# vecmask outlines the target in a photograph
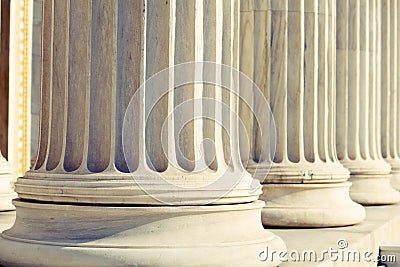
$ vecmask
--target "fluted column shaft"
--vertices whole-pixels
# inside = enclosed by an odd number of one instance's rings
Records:
[[[15,251],[28,244],[43,252],[43,259],[56,255],[60,262],[68,259],[69,266],[157,266],[161,265],[182,266],[192,264],[201,266],[246,265],[277,266],[278,259],[266,263],[258,261],[254,254],[268,246],[284,250],[284,245],[281,240],[263,229],[259,219],[263,202],[257,200],[261,190],[240,162],[237,140],[237,98],[234,93],[238,87],[235,71],[239,61],[239,1],[185,0],[102,1],[74,0],[64,1],[44,0],[43,5],[42,97],[39,151],[35,166],[15,184],[20,200],[16,201],[17,219],[13,227],[3,233],[0,246],[8,249],[0,253],[0,263],[25,265],[30,259],[36,265],[50,265],[29,252],[23,259],[14,259]],[[192,253],[198,255],[199,261],[193,262]],[[201,63],[210,60],[217,63]]]
[[[381,62],[382,66],[381,73],[381,85],[382,94],[381,101],[381,113],[382,117],[381,132],[381,144],[382,156],[391,166],[391,181],[394,188],[400,191],[400,112],[399,73],[399,38],[400,28],[398,24],[400,8],[397,1],[384,1],[382,13],[386,16],[384,20],[384,28],[382,28],[382,37],[381,42],[384,48],[381,52]]]
[[[337,61],[337,96],[338,100],[337,111],[337,151],[339,159],[350,171],[353,184],[350,191],[352,199],[363,204],[380,204],[393,203],[399,201],[399,196],[391,187],[389,182],[390,165],[383,160],[380,150],[380,105],[381,94],[380,81],[385,81],[384,75],[387,66],[384,61],[380,61],[379,57],[380,53],[390,48],[389,44],[379,43],[380,37],[386,36],[385,31],[391,28],[386,26],[385,4],[375,0],[363,1],[344,1],[337,1],[338,16],[345,18],[337,28],[338,41],[336,49],[338,54]],[[347,70],[343,73],[338,69],[346,66]]]
[[[337,160],[335,146],[335,53],[335,2],[329,0],[307,1],[289,1],[254,2],[254,40],[253,71],[244,64],[242,70],[251,76],[269,103],[275,124],[277,138],[273,138],[273,129],[266,130],[263,125],[254,127],[250,134],[253,138],[249,162],[247,168],[257,178],[263,180],[263,194],[261,198],[267,202],[262,214],[264,225],[296,226],[313,227],[346,225],[360,222],[364,217],[364,209],[350,200],[348,192],[350,184],[346,182],[350,173]],[[277,141],[275,154],[265,153],[275,147],[274,141]],[[264,154],[259,152],[264,150]]]
[[[198,60],[208,60],[235,67],[238,62],[236,1],[225,1],[216,9],[222,17],[216,31],[207,24],[202,26],[203,32],[195,31],[199,14],[195,13],[197,1],[176,1],[176,5],[149,0],[144,23],[140,12],[141,4],[128,1],[112,2],[86,2],[66,1],[62,3],[46,1],[44,5],[44,27],[41,128],[38,158],[34,168],[15,185],[20,197],[26,199],[50,201],[90,203],[97,202],[143,204],[161,204],[156,198],[148,196],[132,182],[132,176],[147,176],[149,182],[161,175],[165,179],[171,181],[181,180],[178,185],[182,187],[206,184],[215,180],[221,173],[244,174],[236,189],[221,188],[229,193],[215,200],[212,191],[207,202],[207,193],[203,192],[201,203],[236,203],[256,200],[260,191],[249,194],[247,188],[252,179],[242,167],[229,160],[238,150],[231,144],[230,137],[216,126],[189,120],[195,116],[195,103],[185,103],[195,98],[194,85],[184,85],[164,96],[161,89],[138,90],[141,83],[170,66]],[[205,177],[197,171],[201,163],[196,158],[196,152],[203,129],[209,132],[213,129],[217,168],[207,168]],[[182,73],[166,73],[159,80],[176,86],[186,80],[190,81],[201,66],[193,67],[184,73],[188,78],[182,79]],[[133,126],[126,123],[126,127],[132,127],[131,142],[127,145],[123,139],[123,124],[129,114],[136,121]],[[220,101],[233,108],[232,97],[229,92],[221,91]],[[195,204],[197,196],[195,194],[174,204]],[[157,194],[167,194],[166,199],[175,198],[169,188],[159,188]],[[60,179],[64,179],[61,187],[70,186],[69,194],[59,194]],[[136,108],[133,103],[140,93],[145,100]],[[208,43],[202,37],[213,33],[215,38]],[[215,50],[219,44],[218,55],[208,56],[209,50]],[[229,119],[224,112],[221,120],[229,125]],[[130,149],[128,162],[123,148]],[[196,87],[202,98],[203,87]],[[211,150],[205,150],[206,157],[210,157]],[[189,175],[190,179],[179,179],[183,175]],[[76,188],[76,181],[83,182]]]

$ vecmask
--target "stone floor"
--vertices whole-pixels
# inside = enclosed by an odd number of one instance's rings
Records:
[[[288,247],[288,251],[295,250],[302,252],[306,250],[315,250],[318,256],[321,255],[321,250],[328,250],[330,248],[341,251],[337,245],[349,245],[342,251],[346,252],[353,251],[357,251],[361,253],[360,260],[353,261],[354,256],[350,255],[350,260],[346,260],[348,253],[343,257],[344,261],[340,260],[342,253],[340,252],[337,255],[339,259],[336,261],[330,261],[328,255],[323,262],[298,262],[288,261],[280,266],[364,266],[377,266],[376,260],[369,262],[365,261],[363,254],[367,253],[366,259],[376,257],[378,254],[379,245],[383,243],[400,243],[400,204],[395,205],[377,206],[366,207],[366,219],[361,223],[357,225],[345,227],[314,229],[273,229],[272,231],[283,239]],[[397,259],[398,263],[390,266],[400,266],[400,259]],[[368,251],[374,252],[370,257]],[[294,258],[298,257],[293,253]],[[335,259],[336,256],[331,257]]]
[[[288,255],[283,255],[288,261],[281,264],[282,267],[289,266],[299,266],[297,267],[309,266],[377,266],[378,264],[375,259],[378,254],[379,245],[383,243],[400,243],[400,204],[395,205],[377,206],[366,207],[367,215],[365,220],[361,223],[355,226],[315,229],[272,229],[271,231],[280,236],[285,242],[288,248]],[[8,228],[12,225],[15,218],[15,212],[2,212],[0,215],[0,231]],[[326,253],[323,260],[318,260],[321,256],[323,250],[330,250],[328,249],[340,251],[332,256],[332,261]],[[317,260],[311,254],[304,252],[313,250],[316,254]],[[311,255],[311,261],[301,259],[305,253],[307,259]],[[400,259],[397,259],[398,263],[389,266],[400,266]],[[360,253],[360,261],[353,253]],[[366,259],[372,259],[371,263],[364,260],[366,254]],[[301,260],[295,263],[291,258]],[[339,250],[339,246],[346,247]],[[348,261],[346,255],[350,256]],[[344,257],[342,252],[346,252]],[[368,251],[373,253],[371,256]]]

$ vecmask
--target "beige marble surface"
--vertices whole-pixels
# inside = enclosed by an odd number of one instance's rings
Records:
[[[288,251],[295,250],[300,251],[315,250],[319,256],[322,251],[331,248],[341,251],[338,247],[338,240],[345,240],[348,245],[346,251],[358,251],[362,253],[369,251],[373,252],[374,257],[378,256],[379,250],[379,245],[387,243],[400,243],[400,230],[398,226],[400,222],[400,204],[383,206],[366,207],[366,217],[364,221],[359,224],[352,226],[315,229],[275,229],[271,231],[282,237],[288,247]],[[324,261],[318,262],[290,262],[282,263],[280,266],[284,267],[289,266],[309,266],[329,267],[338,266],[342,267],[346,266],[357,266],[361,267],[370,266],[377,266],[377,262],[367,262],[362,260],[353,262],[351,261],[330,261],[327,256]],[[400,263],[400,257],[396,266]]]

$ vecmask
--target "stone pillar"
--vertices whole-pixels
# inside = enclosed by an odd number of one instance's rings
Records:
[[[0,45],[1,49],[0,53],[1,57],[0,66],[0,129],[1,127],[0,136],[0,211],[14,210],[15,208],[10,201],[17,196],[11,188],[12,177],[12,171],[11,167],[7,161],[3,156],[1,150],[3,150],[3,153],[7,153],[8,146],[7,129],[8,125],[9,89],[9,49],[10,7],[9,2],[5,1],[0,4]]]
[[[330,0],[310,1],[285,1],[277,0],[269,2],[255,1],[254,24],[254,57],[253,70],[243,65],[245,72],[251,76],[269,103],[275,123],[276,135],[274,140],[273,129],[262,136],[262,123],[252,129],[253,139],[247,169],[257,178],[263,181],[263,193],[261,198],[267,202],[262,212],[263,225],[305,227],[321,227],[349,225],[361,222],[366,214],[363,207],[353,202],[349,196],[348,170],[341,165],[336,157],[335,144],[335,31],[335,2]],[[260,152],[273,150],[275,144],[270,141],[276,142],[275,154]],[[255,107],[260,97],[256,97],[253,104]],[[270,123],[266,122],[267,128]]]
[[[384,37],[386,29],[390,29],[389,24],[384,22],[390,20],[390,14],[385,12],[385,1],[370,0],[366,1],[354,1],[342,0],[337,2],[337,16],[344,19],[338,20],[337,33],[338,38],[337,47],[337,95],[338,101],[337,110],[337,152],[341,163],[350,170],[352,186],[350,192],[352,199],[359,203],[367,205],[396,203],[400,200],[399,195],[390,185],[390,165],[382,159],[380,144],[380,121],[382,117],[380,113],[381,89],[381,74],[386,73],[386,66],[379,58],[380,52],[391,48],[380,44],[381,36]],[[382,76],[382,81],[386,80]]]
[[[222,110],[223,106],[236,111],[237,101],[232,93],[237,86],[233,80],[227,92],[217,85],[190,84],[196,79],[231,81],[231,70],[212,64],[181,64],[186,62],[207,60],[238,67],[238,1],[218,1],[210,0],[84,1],[80,0],[62,1],[45,0],[43,4],[43,35],[40,138],[38,158],[33,169],[17,182],[16,189],[20,199],[14,201],[17,211],[17,218],[13,227],[3,233],[0,242],[0,262],[6,265],[75,266],[182,266],[186,265],[201,266],[277,266],[279,261],[262,262],[257,258],[267,245],[270,250],[286,248],[281,240],[263,228],[260,219],[263,202],[257,200],[261,190],[251,190],[254,181],[241,164],[236,144],[237,126],[230,112]],[[219,119],[229,129],[228,133],[215,121],[205,120],[202,116]],[[206,147],[205,137],[213,141],[214,148]],[[24,250],[24,257],[17,256]],[[176,68],[166,69],[177,64]],[[168,87],[177,89],[168,91]]]
[[[30,148],[30,132],[31,118],[30,114],[31,98],[31,81],[32,25],[33,1],[29,0],[17,0],[15,1],[10,1],[10,38],[9,42],[10,46],[10,67],[9,84],[10,88],[9,103],[9,120],[8,129],[9,135],[8,146],[8,162],[11,164],[14,181],[19,177],[23,176],[27,170],[31,167]]]
[[[11,167],[5,158],[0,154],[0,211],[7,211],[14,210],[15,208],[12,204],[12,199],[17,197],[16,193],[15,193],[11,187],[12,178]]]
[[[381,130],[381,144],[382,154],[384,158],[391,166],[391,179],[392,185],[395,189],[400,190],[400,106],[399,80],[400,76],[399,72],[399,49],[398,36],[400,28],[397,24],[398,20],[399,5],[397,1],[393,0],[389,1],[383,1],[382,12],[384,18],[382,29],[382,36],[381,40],[383,49],[381,51],[381,89],[382,93],[381,104],[382,119]]]

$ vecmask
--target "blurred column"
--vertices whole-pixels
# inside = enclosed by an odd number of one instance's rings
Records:
[[[12,177],[11,167],[7,161],[2,155],[0,152],[0,211],[5,211],[14,210],[15,208],[12,204],[12,199],[16,197],[17,196],[16,194],[11,187]]]
[[[399,71],[399,59],[400,47],[398,42],[400,28],[398,24],[399,5],[397,0],[392,0],[388,1],[383,1],[383,9],[382,11],[385,16],[384,23],[382,27],[382,33],[381,43],[383,47],[380,58],[382,67],[381,72],[381,81],[380,85],[382,93],[381,102],[381,113],[382,117],[381,124],[381,148],[383,157],[391,166],[391,179],[392,185],[395,189],[400,190],[400,103],[399,80],[400,76]]]
[[[350,225],[361,222],[366,214],[363,207],[352,201],[349,196],[349,171],[341,165],[336,156],[335,145],[335,110],[336,106],[335,83],[335,51],[336,3],[332,0],[305,1],[275,0],[273,1],[254,1],[254,53],[251,57],[253,69],[246,67],[250,63],[243,63],[241,70],[254,79],[258,88],[254,89],[253,109],[258,113],[260,109],[264,109],[266,114],[252,120],[253,126],[245,127],[252,140],[249,144],[250,154],[241,153],[247,168],[254,176],[262,181],[263,192],[261,199],[267,201],[262,213],[263,225],[305,227],[320,227]],[[263,96],[269,104],[273,118],[268,118],[268,107],[262,107],[260,100]],[[258,96],[260,90],[262,97]]]
[[[385,91],[381,87],[386,81],[385,75],[390,75],[389,70],[390,63],[383,57],[381,62],[379,55],[391,50],[390,43],[385,42],[387,36],[390,36],[390,1],[379,1],[375,0],[363,1],[352,1],[345,0],[337,2],[338,16],[343,18],[341,27],[337,27],[337,36],[347,36],[347,40],[343,39],[337,43],[337,53],[343,55],[337,58],[337,93],[338,99],[337,114],[338,118],[337,125],[337,148],[338,156],[342,163],[350,170],[352,186],[350,192],[352,199],[357,202],[365,205],[397,203],[400,199],[400,195],[390,186],[390,165],[384,161],[381,154],[380,139],[381,135],[380,128],[380,122],[383,118],[381,114],[381,97],[385,98]],[[348,70],[344,72],[339,71],[344,65]]]
[[[13,179],[12,169],[9,163],[3,155],[8,156],[8,146],[9,108],[9,57],[10,27],[10,1],[0,1],[0,48],[1,46],[0,55],[0,129],[0,211],[14,210],[15,208],[10,201],[17,196],[11,188],[11,183]]]

